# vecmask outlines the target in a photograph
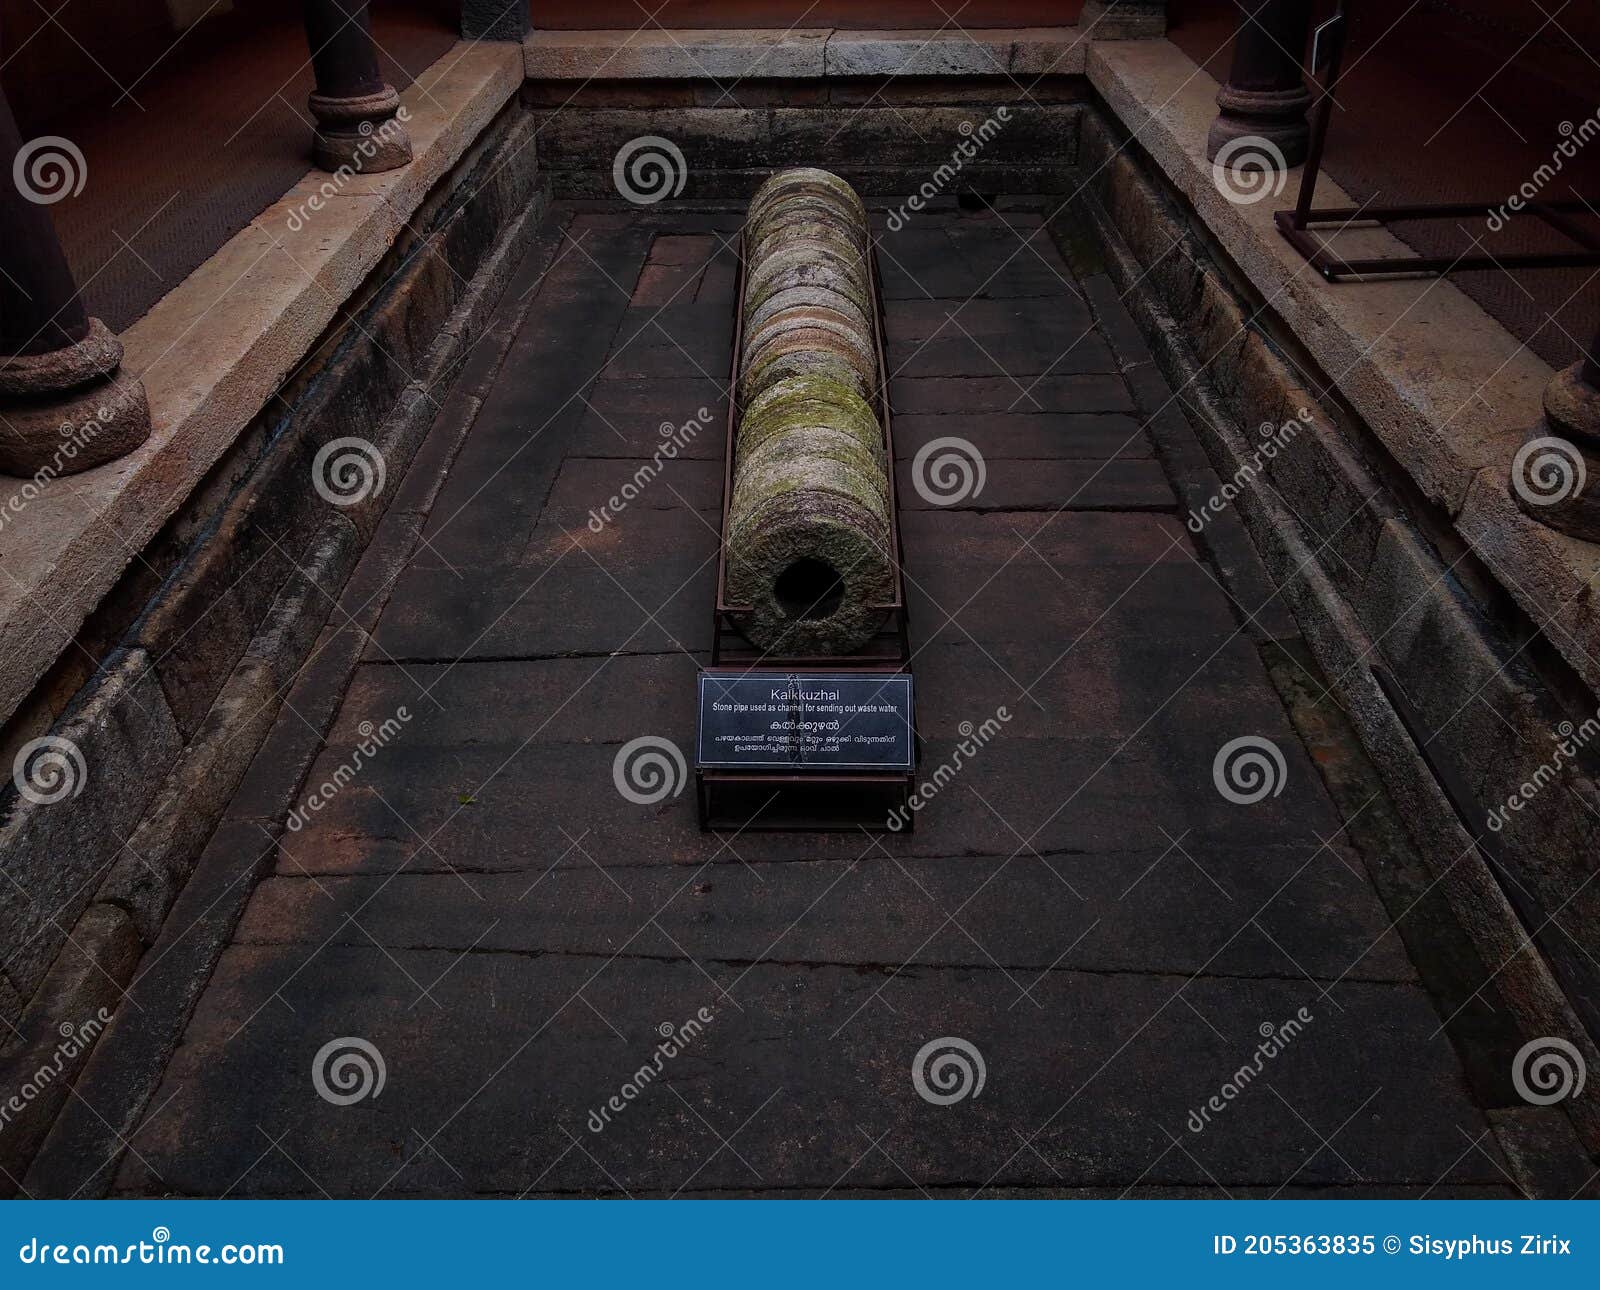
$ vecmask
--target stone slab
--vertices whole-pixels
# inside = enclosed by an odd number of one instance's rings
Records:
[[[550,482],[585,410],[587,392],[606,361],[614,333],[628,306],[629,291],[651,240],[649,230],[608,228],[602,219],[578,215],[568,225],[554,261],[539,282],[530,319],[513,342],[502,369],[518,378],[499,382],[487,393],[470,437],[456,461],[432,511],[425,534],[430,554],[459,571],[488,550],[503,554],[508,546],[526,542],[537,521]]]
[[[813,78],[824,74],[824,50],[832,34],[831,29],[733,29],[647,30],[545,30],[531,32],[523,42],[526,76],[533,80],[650,79],[706,78],[730,84],[746,78]]]
[[[1115,372],[1116,368],[1109,344],[1086,328],[1077,337],[1061,342],[1034,335],[1023,335],[1003,343],[965,334],[954,324],[946,334],[914,342],[889,342],[885,358],[890,372],[898,378],[1014,376],[1025,389],[1038,377]]]
[[[893,423],[896,457],[909,460],[933,440],[961,436],[978,445],[988,462],[1008,458],[1040,460],[1063,457],[1096,462],[1113,458],[1139,459],[1153,456],[1153,446],[1135,418],[1124,414],[1015,412],[970,414],[909,414],[896,416]]]
[[[259,821],[228,821],[213,835],[191,881],[186,885],[158,943],[145,955],[122,1003],[79,1081],[80,1096],[67,1105],[23,1182],[34,1196],[63,1198],[104,1193],[126,1143],[137,1140],[144,1116],[161,1105],[149,1100],[196,1001],[205,988],[218,953],[262,869],[273,853],[273,841]]]
[[[456,875],[403,873],[394,878],[274,876],[259,887],[238,930],[237,943],[440,949],[631,957],[699,962],[1004,967],[1018,976],[1014,1004],[1024,1007],[1031,982],[1046,970],[1294,977],[1412,980],[1412,970],[1358,864],[1353,874],[1346,856],[1326,851],[1310,862],[1280,850],[1240,853],[1207,848],[1190,855],[1170,847],[1164,851],[1050,857],[1048,865],[1030,857],[890,858],[874,850],[859,860],[718,865],[714,869],[561,867],[544,875],[473,874],[465,886]]]
[[[552,31],[533,31],[522,42],[528,78],[555,81],[711,79],[733,94],[745,79],[780,79],[997,76],[1023,78],[1082,74],[1087,44],[1075,26],[1040,28],[941,30],[728,29]]]
[[[1120,512],[1173,509],[1177,502],[1159,464],[1146,460],[1019,460],[1000,458],[984,464],[985,478],[981,491],[957,503],[966,511],[1049,512],[1072,510],[1107,510]],[[901,461],[897,469],[900,505],[905,510],[942,508],[940,494],[930,491],[926,497],[916,486],[919,479],[928,482],[927,470],[919,472],[913,462]]]
[[[533,877],[552,866],[674,864],[769,859],[856,858],[870,847],[859,834],[742,834],[724,850],[698,830],[691,788],[678,776],[679,795],[644,804],[627,801],[615,786],[622,743],[548,743],[534,738],[544,717],[530,717],[522,737],[462,745],[432,742],[410,731],[330,801],[285,848],[284,873],[523,872]],[[901,856],[1159,849],[1178,837],[1190,851],[1209,844],[1297,847],[1303,859],[1339,826],[1312,768],[1293,746],[1278,745],[1286,769],[1281,794],[1247,807],[1223,799],[1212,776],[1223,733],[1177,733],[1154,725],[1122,738],[1085,732],[1051,739],[998,736],[919,812],[916,830],[884,841],[890,852]],[[955,758],[957,739],[930,739],[925,746],[924,777]],[[648,736],[688,747],[689,728],[653,729],[641,720],[625,732],[629,739]],[[594,680],[570,697],[578,704],[607,679],[607,670],[596,662]],[[330,778],[338,757],[324,756],[310,774],[313,783]]]
[[[911,298],[894,300],[886,309],[884,319],[886,339],[891,348],[955,336],[968,336],[986,344],[992,337],[1024,335],[1044,343],[1066,346],[1093,325],[1094,317],[1082,299],[1058,288],[1057,299],[1029,298],[990,299],[969,296],[945,299]]]
[[[568,456],[563,462],[549,494],[541,517],[545,523],[568,527],[591,524],[597,514],[609,514],[613,499],[631,509],[671,510],[684,508],[703,513],[713,535],[718,531],[724,471],[722,461],[682,457],[662,458],[658,464],[650,459]]]
[[[1081,641],[974,642],[940,643],[919,648],[912,663],[918,682],[918,726],[924,737],[957,739],[962,724],[979,725],[1004,705],[1010,714],[1007,738],[1057,737],[1088,729],[1110,739],[1124,739],[1150,727],[1174,737],[1191,728],[1222,729],[1230,723],[1271,738],[1293,753],[1295,740],[1253,645],[1241,635],[1212,639],[1147,636],[1118,642],[1096,634]],[[688,745],[695,718],[694,677],[705,658],[671,652],[604,657],[366,666],[356,672],[321,762],[324,770],[350,755],[365,725],[379,725],[402,704],[414,712],[406,737],[442,746],[476,741],[514,746],[523,741],[619,745],[643,731],[656,732]],[[486,690],[499,696],[488,708],[478,700]]]
[[[1009,377],[902,377],[891,381],[890,400],[895,413],[929,414],[942,413],[1132,412],[1133,404],[1121,376],[1108,374],[1050,375],[1018,381]]]
[[[123,1187],[197,1194],[267,1195],[306,1190],[306,1176],[331,1193],[522,1191],[528,1189],[743,1187],[919,1186],[1341,1183],[1502,1185],[1496,1161],[1461,1147],[1484,1132],[1426,997],[1410,986],[1346,983],[1328,1005],[1304,982],[1048,974],[1029,1006],[1000,971],[918,971],[889,976],[846,968],[756,967],[706,973],[694,964],[323,948],[287,982],[273,948],[238,947],[227,952],[160,1092],[169,1108],[143,1131],[118,1180]],[[340,1035],[359,1035],[385,1056],[383,1095],[343,1108],[319,1098],[310,1078],[318,1047]],[[940,1034],[965,1037],[985,1059],[983,1094],[943,1108],[919,1098],[909,1072],[920,1046]],[[1255,1053],[1262,1024],[1278,1025],[1308,1006],[1314,1021],[1271,1065],[1272,1090],[1251,1086],[1210,1129],[1190,1134],[1186,1117]],[[659,1022],[679,1025],[705,1006],[714,1018],[652,1086],[594,1134],[587,1115],[653,1054]],[[274,989],[288,1005],[253,1010]]]
[[[456,564],[461,548],[447,547],[448,566],[431,550],[419,555],[402,577],[366,657],[408,660],[490,656],[513,657],[673,648],[708,649],[718,541],[714,524],[691,510],[628,509],[595,534],[583,519],[537,525],[521,547],[502,542],[499,560],[489,565]],[[481,542],[493,546],[491,532]]]
[[[920,303],[954,299],[1010,300],[1033,297],[1064,297],[1081,303],[1081,293],[1047,233],[1039,228],[1013,229],[996,218],[976,219],[955,224],[912,214],[898,231],[885,230],[875,238],[882,293],[892,314],[898,301],[917,301],[922,309],[936,307]],[[1063,304],[1064,316],[1070,320],[1076,307]]]

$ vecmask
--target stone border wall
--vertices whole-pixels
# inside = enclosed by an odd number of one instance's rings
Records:
[[[82,790],[57,801],[31,801],[5,780],[0,858],[13,894],[0,905],[0,939],[8,956],[0,974],[0,1011],[10,1032],[0,1051],[8,1093],[57,1060],[67,1023],[81,1027],[117,1005],[145,950],[153,944],[301,669],[311,664],[342,589],[475,345],[548,202],[535,162],[532,115],[513,102],[436,187],[355,296],[202,487],[137,562],[100,613],[102,631],[119,606],[144,605],[49,734],[80,750]],[[0,1170],[20,1179],[94,1044],[83,1044],[0,1133]],[[313,484],[318,450],[344,436],[368,440],[382,457],[387,484],[351,505],[333,505]]]
[[[1600,884],[1589,884],[1600,849],[1600,795],[1587,757],[1550,766],[1557,738],[1597,713],[1595,698],[1451,534],[1450,526],[1383,451],[1277,316],[1247,285],[1200,219],[1123,127],[1099,111],[1087,114],[1081,131],[1080,196],[1053,224],[1063,242],[1088,222],[1108,251],[1109,269],[1181,401],[1170,414],[1187,415],[1266,564],[1406,820],[1413,839],[1528,1038],[1556,1035],[1578,1046],[1591,1070],[1600,1069],[1600,965],[1575,937],[1600,926]],[[1379,663],[1391,672],[1427,730],[1428,754],[1464,784],[1479,818],[1462,821],[1371,671]],[[1313,411],[1310,430],[1269,459],[1257,454],[1261,426],[1281,427],[1303,407]],[[1589,1150],[1600,1149],[1600,1088],[1592,1081],[1568,1108]],[[1528,782],[1540,784],[1532,800],[1492,831],[1487,816]],[[1471,838],[1491,831],[1504,856],[1504,869],[1496,872]],[[1197,492],[1182,503],[1199,511],[1209,500]]]
[[[530,81],[523,92],[540,122],[540,161],[557,197],[617,198],[612,162],[630,141],[653,136],[670,141],[683,155],[681,198],[746,199],[774,169],[814,163],[819,155],[838,156],[842,163],[831,167],[865,196],[893,204],[931,184],[948,197],[963,187],[986,193],[1047,193],[1063,191],[1077,152],[1077,133],[1089,88],[1081,77],[1052,77],[1037,81],[1023,100],[1010,80],[898,77],[839,80],[741,81],[734,97],[712,82],[675,80],[599,81],[576,87],[561,81]],[[991,119],[1001,103],[1007,108],[1005,121]]]

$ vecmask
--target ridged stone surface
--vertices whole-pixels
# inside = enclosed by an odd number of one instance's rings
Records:
[[[740,624],[753,643],[775,655],[847,655],[863,646],[880,628],[893,587],[888,478],[881,428],[871,406],[879,387],[864,205],[847,183],[826,171],[804,168],[781,172],[763,185],[751,201],[747,225],[738,426],[728,524],[727,595],[730,603],[749,607]]]

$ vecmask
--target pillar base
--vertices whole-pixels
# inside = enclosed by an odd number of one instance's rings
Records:
[[[1600,542],[1600,391],[1583,381],[1580,362],[1555,375],[1544,394],[1545,420],[1529,434],[1512,465],[1512,491],[1520,510],[1544,524],[1585,541]]]
[[[127,454],[147,440],[151,429],[149,408],[142,382],[119,373],[123,346],[98,319],[90,319],[90,332],[81,342],[58,350],[0,360],[0,472],[20,477],[68,475],[87,470]]]
[[[1216,97],[1222,111],[1208,131],[1207,159],[1216,162],[1219,153],[1235,140],[1249,138],[1264,140],[1282,156],[1285,169],[1304,163],[1308,152],[1310,132],[1306,114],[1313,97],[1304,86],[1281,91],[1248,91],[1224,85]],[[1262,149],[1239,149],[1233,165],[1242,169],[1276,169]]]
[[[317,167],[333,172],[347,168],[358,173],[374,173],[400,168],[412,161],[413,152],[409,134],[399,114],[399,96],[392,86],[385,85],[379,93],[355,98],[336,98],[313,93],[307,103],[318,124],[313,137],[313,157]]]

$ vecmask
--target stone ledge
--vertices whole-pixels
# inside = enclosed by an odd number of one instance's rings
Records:
[[[1299,171],[1292,172],[1280,197],[1250,204],[1229,200],[1218,187],[1203,153],[1218,84],[1169,41],[1094,43],[1087,60],[1089,82],[1260,293],[1431,502],[1438,504],[1535,623],[1555,625],[1549,639],[1590,686],[1600,688],[1600,622],[1586,592],[1600,576],[1600,547],[1552,531],[1521,514],[1509,494],[1509,465],[1528,428],[1537,422],[1551,369],[1447,280],[1415,280],[1329,284],[1313,271],[1273,227],[1272,210],[1292,204]],[[1390,235],[1377,230],[1360,233],[1364,252],[1406,248]],[[1329,205],[1357,204],[1325,175],[1319,185],[1319,200]]]
[[[936,77],[1082,75],[1089,32],[1073,26],[1043,28],[868,31],[821,29],[772,30],[752,29],[617,31],[534,31],[523,42],[526,76],[539,80],[830,79],[900,76]]]
[[[1161,178],[1106,132],[1087,128],[1083,147],[1084,203],[1053,230],[1081,214],[1098,231],[1110,273],[1149,338],[1158,365],[1177,391],[1216,475],[1236,480],[1234,505],[1296,622],[1282,639],[1301,634],[1321,671],[1311,688],[1333,693],[1355,727],[1436,883],[1494,984],[1481,992],[1487,1007],[1504,1011],[1522,1037],[1557,1034],[1576,1044],[1591,1066],[1600,1058],[1584,1019],[1594,1019],[1594,965],[1535,912],[1526,923],[1506,894],[1508,888],[1589,926],[1594,906],[1578,909],[1599,835],[1594,784],[1569,764],[1555,776],[1535,768],[1564,712],[1517,662],[1517,641],[1494,636],[1432,552],[1381,497],[1381,486],[1341,443],[1336,414],[1303,388],[1286,360],[1266,346],[1228,358],[1213,334],[1243,332],[1247,308],[1215,257],[1199,246],[1194,257],[1169,255],[1197,221],[1190,211],[1172,220]],[[1416,740],[1374,678],[1373,664],[1386,666],[1428,730],[1433,757],[1454,765],[1485,809],[1538,773],[1547,788],[1501,835],[1503,878],[1471,844],[1461,819],[1419,754]],[[1254,457],[1252,426],[1299,406],[1311,407],[1310,430],[1270,461]],[[1600,1142],[1600,1097],[1587,1094],[1566,1104],[1591,1146]],[[1357,515],[1382,511],[1369,537],[1349,539]],[[1209,544],[1226,509],[1195,536]],[[1475,695],[1488,706],[1467,711],[1462,697]],[[1160,446],[1171,435],[1152,426]]]
[[[335,190],[326,174],[316,170],[258,216],[123,334],[125,370],[145,380],[154,428],[148,443],[125,458],[80,475],[56,479],[37,489],[30,481],[0,479],[0,659],[0,719],[13,713],[116,580],[179,507],[325,329],[339,308],[388,250],[395,234],[522,84],[522,61],[514,45],[462,43],[422,73],[402,96],[416,156],[410,167],[354,179]],[[323,209],[291,218],[316,194]]]
[[[581,80],[596,79],[648,79],[803,78],[823,75],[825,47],[832,31],[824,29],[786,31],[730,29],[671,32],[657,29],[634,31],[534,31],[523,42],[526,76],[535,79]]]

